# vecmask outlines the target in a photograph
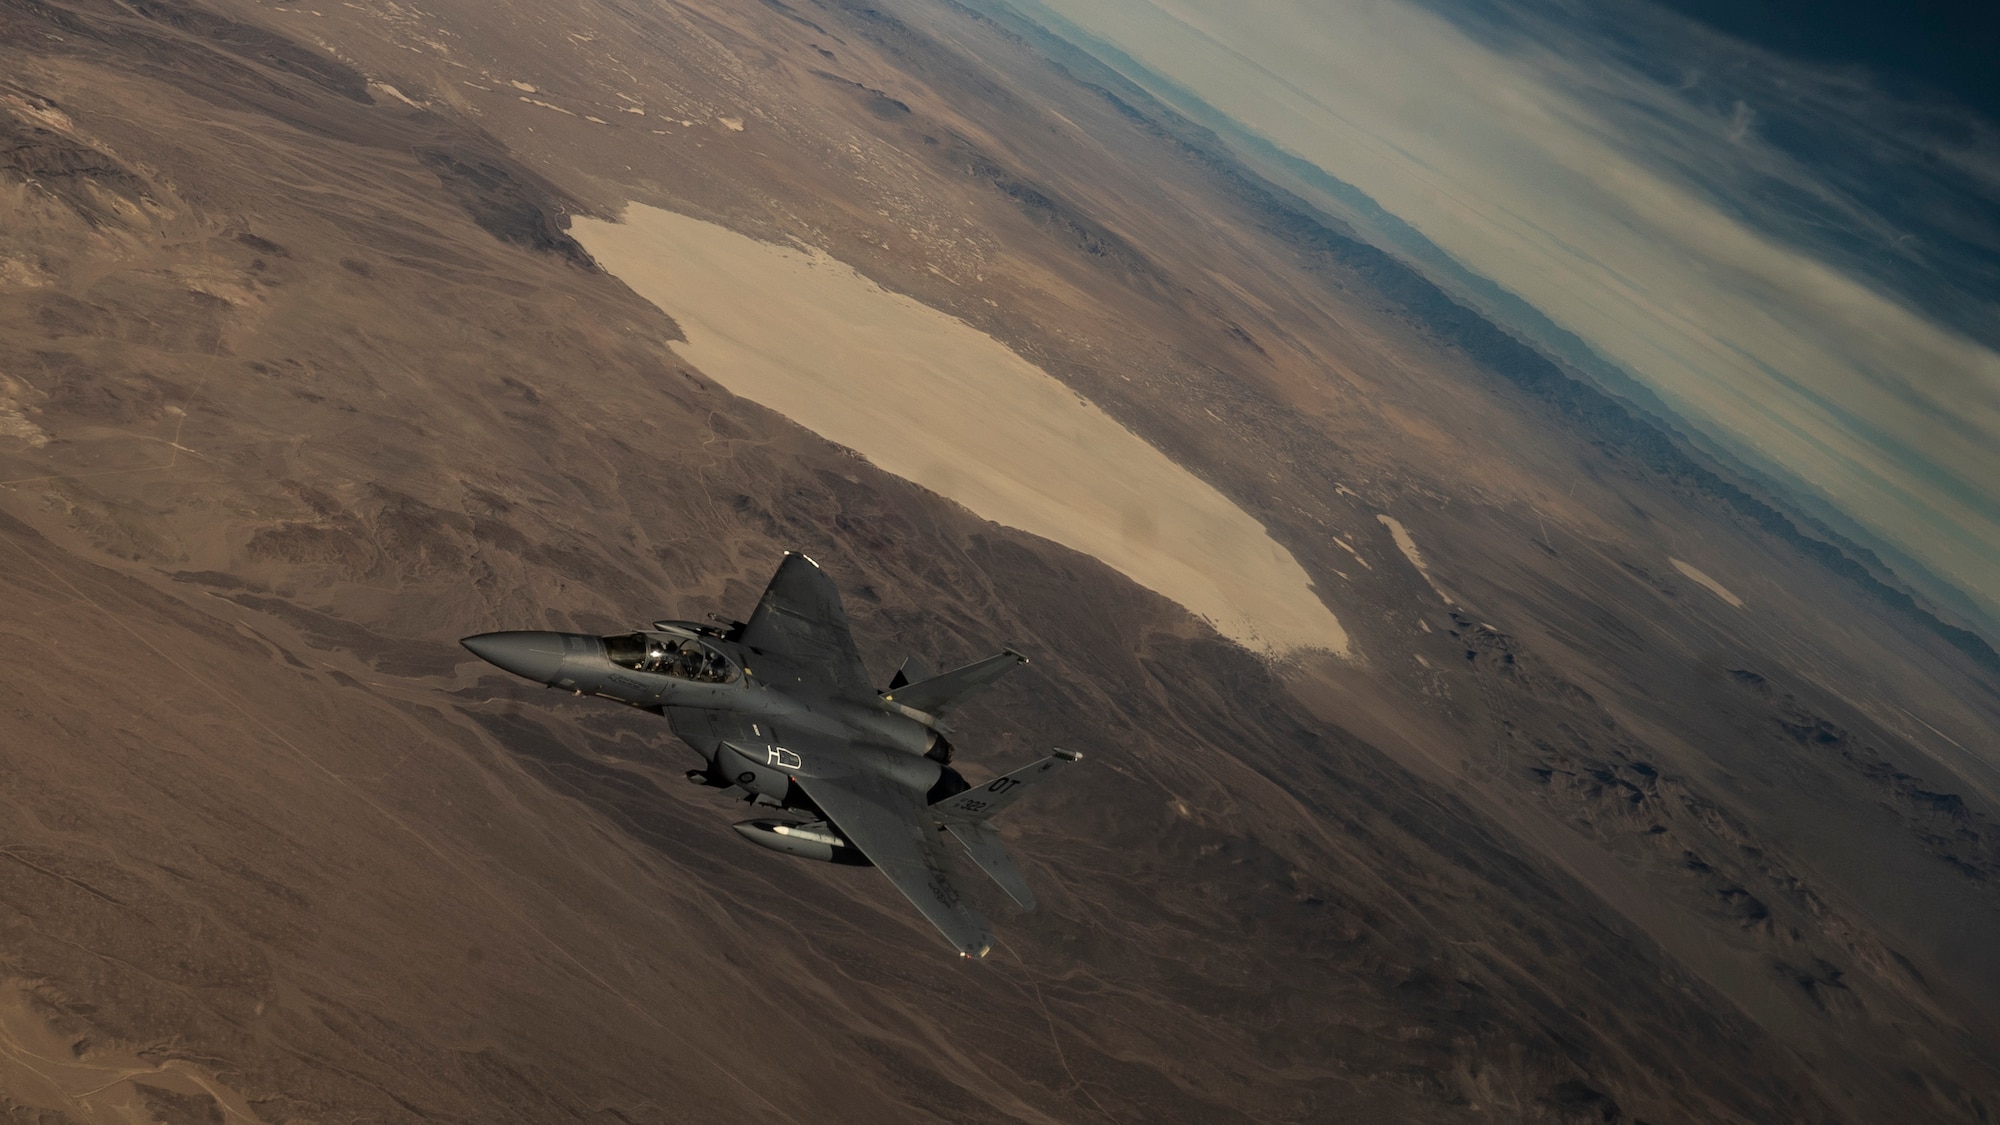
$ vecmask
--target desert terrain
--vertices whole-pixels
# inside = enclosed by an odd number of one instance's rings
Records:
[[[1031,532],[1090,556],[1179,603],[1233,640],[1274,656],[1301,648],[1346,652],[1346,634],[1314,593],[1305,571],[1242,510],[1052,377],[962,321],[878,286],[824,255],[759,242],[716,225],[635,204],[615,224],[577,218],[571,232],[600,266],[675,319],[685,338],[674,352],[736,393],[773,409],[893,475],[915,482],[993,522]]]
[[[355,3],[313,8],[232,0],[0,0],[0,902],[0,1106],[18,1122],[429,1121],[1990,1121],[2000,1110],[2000,669],[1979,646],[1896,600],[1672,441],[1233,161],[1199,129],[1056,44],[949,3]],[[680,776],[695,761],[654,716],[533,688],[471,658],[456,639],[497,627],[616,631],[659,617],[744,616],[784,550],[806,550],[833,574],[880,681],[909,653],[944,667],[1012,643],[1034,661],[959,715],[960,766],[976,781],[1059,744],[1087,754],[1068,785],[1025,802],[1003,826],[1042,903],[1028,914],[981,886],[1001,947],[964,965],[878,875],[760,852],[726,829],[748,813]],[[1120,458],[1251,536],[1201,560],[1242,586],[1253,563],[1295,566],[1312,598],[1285,627],[1335,620],[1345,645],[1263,644],[1116,552],[1168,543],[1181,526],[1144,509],[1077,541],[983,510],[977,496],[705,368],[701,329],[597,261],[648,207],[831,262],[1008,350],[1145,451]],[[880,346],[827,327],[826,354]],[[772,299],[769,335],[798,330]]]

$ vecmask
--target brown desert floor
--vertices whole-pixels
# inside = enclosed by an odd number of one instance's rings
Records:
[[[1996,673],[1626,437],[1606,418],[1470,349],[1477,327],[1252,179],[1182,121],[1056,49],[948,5],[487,3],[299,8],[225,0],[0,0],[0,752],[0,1094],[21,1121],[1966,1121],[2000,1113],[2000,851]],[[591,262],[563,223],[614,218],[632,200],[831,258],[1002,343],[1238,509],[1297,563],[1352,650],[1270,663],[1103,560],[988,519],[724,388],[670,318]],[[963,768],[977,779],[1059,744],[1087,753],[1073,783],[1012,814],[1004,830],[1043,902],[1026,914],[979,887],[1003,944],[985,964],[962,965],[880,877],[751,849],[726,827],[747,813],[679,776],[693,761],[655,717],[528,687],[470,659],[456,638],[495,627],[618,630],[655,617],[745,614],[783,549],[805,549],[833,572],[878,678],[912,652],[942,666],[1014,642],[1035,661],[961,714]],[[1675,560],[1743,599],[1729,606]]]

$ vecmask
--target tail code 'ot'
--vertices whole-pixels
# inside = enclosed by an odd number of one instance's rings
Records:
[[[1006,850],[988,819],[1013,803],[1028,786],[1059,766],[1080,760],[1081,753],[1055,748],[1048,757],[989,781],[938,801],[930,806],[947,831],[960,841],[972,859],[1022,907],[1032,909],[1036,901],[1022,873]]]
[[[932,811],[949,826],[953,821],[969,822],[984,821],[1012,804],[1027,787],[1061,765],[1080,760],[1082,755],[1075,751],[1054,749],[1048,757],[939,801],[931,806]]]

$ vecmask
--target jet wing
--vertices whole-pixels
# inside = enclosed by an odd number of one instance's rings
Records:
[[[818,566],[803,554],[788,552],[737,640],[753,649],[776,656],[796,678],[828,692],[868,698],[874,694],[851,633],[836,587]]]
[[[946,821],[946,828],[959,840],[973,860],[1023,908],[1031,910],[1036,907],[1036,899],[1023,874],[1005,847],[997,831],[989,824],[982,821]]]
[[[967,957],[984,957],[993,944],[993,936],[985,920],[967,903],[947,860],[942,838],[922,794],[870,773],[856,773],[838,777],[798,777],[794,780],[830,819],[838,833],[859,850]]]

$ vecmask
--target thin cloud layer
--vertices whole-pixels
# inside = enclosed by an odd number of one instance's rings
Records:
[[[1898,299],[1992,346],[2000,340],[2000,132],[1964,106],[1888,93],[1870,73],[1851,66],[1808,65],[1779,58],[1639,0],[1602,0],[1581,6],[1566,0],[1441,0],[1432,9],[1479,42],[1528,68],[1595,113],[1606,143],[1657,172],[1695,188],[1726,213],[1896,295]]]
[[[1976,129],[1940,152],[1911,210],[1889,210],[1809,158],[1815,128],[1888,153],[1892,116],[1856,80],[1787,72],[1769,58],[1756,82],[1744,78],[1746,51],[1657,12],[1653,47],[1537,8],[1464,5],[1452,17],[1390,0],[1051,0],[1050,9],[1269,141],[1355,187],[1466,267],[1518,295],[1647,386],[1686,422],[1763,472],[1794,487],[1807,508],[1831,509],[1965,595],[1940,599],[2000,623],[2000,357],[1977,338],[1985,247],[2000,244],[1980,207],[1991,164]],[[1736,91],[1790,89],[1768,112]],[[1736,76],[1733,84],[1694,66],[1708,57]],[[1764,138],[1775,122],[1786,128],[1790,146]]]

